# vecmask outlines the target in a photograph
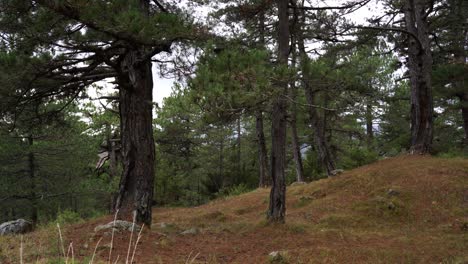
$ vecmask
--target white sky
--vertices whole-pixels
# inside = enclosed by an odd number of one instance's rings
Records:
[[[154,63],[153,66],[153,78],[154,82],[153,93],[153,101],[156,102],[160,106],[162,106],[164,98],[169,97],[171,94],[175,79],[163,78],[159,76],[159,70]],[[378,13],[382,10],[379,6],[377,2],[372,1],[368,4],[355,12],[347,16],[351,20],[361,24],[365,23],[366,18],[368,18]],[[322,3],[318,6],[338,6],[344,4],[349,1],[337,0],[329,0],[325,1],[319,1]],[[91,97],[98,97],[90,88],[90,93]],[[198,15],[202,14],[206,16],[208,12],[198,12],[197,11]]]
[[[174,79],[168,79],[159,77],[159,70],[153,64],[153,78],[154,82],[153,95],[153,100],[158,103],[159,106],[163,106],[162,105],[164,98],[170,96],[172,91],[172,87],[175,81]],[[373,0],[365,6],[347,16],[347,18],[357,23],[361,24],[365,24],[367,18],[377,15],[382,12],[382,8],[378,0]],[[317,2],[317,6],[338,6],[346,4],[350,0],[322,0]],[[206,10],[202,10],[196,12],[198,16],[207,16],[208,12]]]

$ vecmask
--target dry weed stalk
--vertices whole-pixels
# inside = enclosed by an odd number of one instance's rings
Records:
[[[118,213],[119,213],[119,209],[117,209],[115,215],[114,214],[114,219],[112,228],[112,232],[110,248],[109,254],[108,263],[111,264],[112,253],[114,237],[115,230],[115,226]]]
[[[90,264],[92,264],[94,260],[94,258],[96,254],[97,249],[102,239],[102,236],[98,241],[95,247],[91,260],[89,263]]]

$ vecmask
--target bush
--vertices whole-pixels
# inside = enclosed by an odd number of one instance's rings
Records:
[[[83,220],[80,215],[79,213],[66,209],[68,210],[61,211],[57,214],[57,218],[56,221],[61,224],[71,223],[75,223]]]
[[[345,156],[342,160],[340,165],[345,169],[350,169],[372,163],[378,160],[379,157],[377,153],[371,150],[365,148],[357,147],[351,147],[347,152]]]

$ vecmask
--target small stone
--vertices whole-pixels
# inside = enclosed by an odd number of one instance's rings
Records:
[[[337,169],[335,170],[334,170],[330,172],[331,174],[331,176],[336,176],[343,173],[345,171],[342,169]]]
[[[272,263],[287,263],[287,251],[274,251],[270,253],[269,254],[269,262]]]
[[[97,226],[94,230],[96,232],[97,232],[109,229],[114,229],[114,231],[132,231],[132,230],[134,226],[134,232],[139,232],[141,228],[139,225],[126,221],[120,220],[116,220],[114,224],[114,221],[107,223],[109,224],[101,225]]]
[[[387,195],[390,196],[397,196],[401,193],[400,192],[393,189],[389,189],[387,192]]]
[[[193,235],[198,233],[198,229],[196,228],[190,228],[192,229],[188,229],[180,233],[180,234],[185,235]]]
[[[169,226],[165,223],[164,222],[160,223],[160,228],[163,228],[164,229],[168,227]]]
[[[292,186],[296,186],[305,185],[308,183],[301,181],[295,181],[297,182],[293,182],[293,183],[289,185]]]

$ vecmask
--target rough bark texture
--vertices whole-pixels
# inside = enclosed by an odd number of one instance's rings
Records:
[[[429,36],[427,18],[425,14],[427,5],[429,5],[429,1],[425,0],[409,0],[405,2],[404,11],[406,30],[413,35],[409,37],[408,52],[408,67],[410,79],[411,93],[411,145],[410,152],[413,154],[426,154],[431,151],[433,135],[433,103],[431,83],[432,59]]]
[[[277,222],[284,223],[285,219],[286,203],[285,167],[285,159],[286,153],[285,149],[286,141],[286,115],[287,107],[285,95],[287,94],[287,80],[278,84],[278,93],[273,103],[272,120],[272,141],[271,164],[272,186],[270,194],[270,198],[268,214],[268,220],[271,222]],[[279,19],[278,32],[278,54],[279,66],[287,67],[288,63],[289,43],[289,27],[288,0],[278,0],[278,15]]]
[[[332,176],[332,172],[336,169],[335,163],[328,144],[326,137],[325,129],[324,125],[326,124],[320,117],[315,105],[315,93],[310,84],[310,80],[308,72],[307,65],[309,62],[309,58],[306,52],[304,42],[302,30],[300,29],[297,33],[298,39],[297,37],[302,73],[302,82],[304,87],[306,100],[307,100],[310,122],[313,132],[314,145],[315,145],[320,163],[326,171],[328,176]],[[301,17],[301,27],[304,27],[304,15],[302,12]]]
[[[117,81],[120,87],[120,102],[121,136],[123,167],[123,174],[120,182],[119,195],[117,199],[116,206],[125,214],[131,213],[137,223],[143,223],[150,226],[152,213],[151,208],[153,196],[155,151],[153,136],[152,121],[152,92],[153,84],[151,68],[151,61],[141,58],[140,55],[145,53],[138,50],[130,50],[123,58],[121,62],[121,73]]]
[[[269,175],[268,168],[268,156],[267,152],[264,132],[263,115],[261,111],[258,111],[255,113],[256,117],[256,130],[257,140],[258,152],[259,174],[259,187],[266,187],[270,185]]]

